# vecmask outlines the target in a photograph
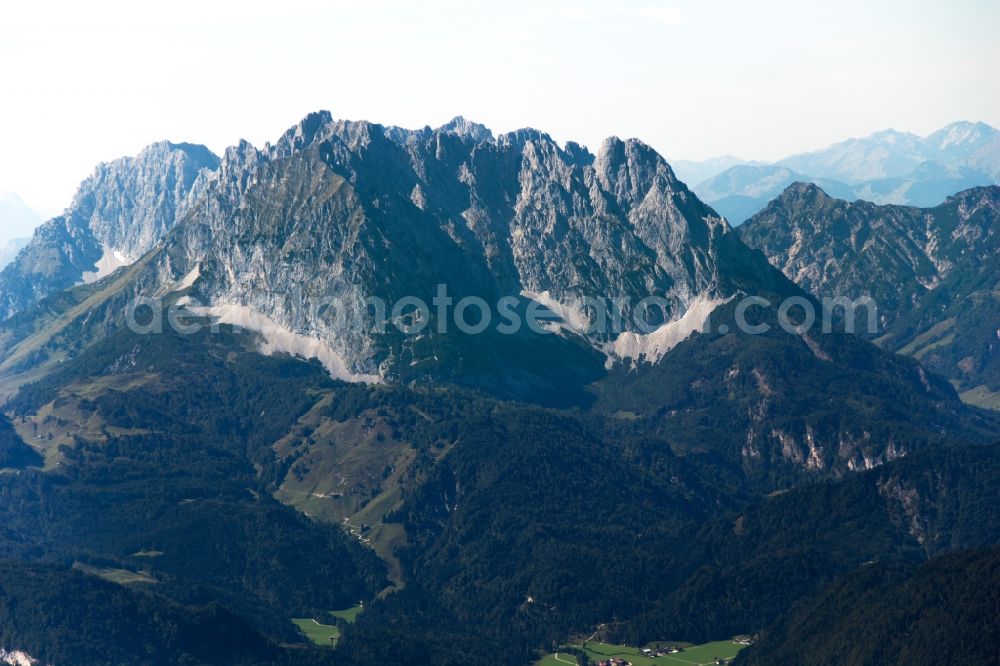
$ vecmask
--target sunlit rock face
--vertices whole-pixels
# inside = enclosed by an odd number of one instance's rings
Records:
[[[0,319],[5,319],[52,293],[79,283],[95,281],[134,261],[147,252],[184,216],[191,204],[204,191],[209,175],[218,167],[218,158],[203,146],[160,142],[149,146],[137,155],[98,165],[93,175],[82,183],[73,201],[63,214],[45,223],[0,276]]]
[[[958,192],[930,209],[836,199],[814,185],[796,182],[738,230],[746,245],[761,250],[772,264],[800,286],[820,298],[844,298],[852,300],[868,295],[877,308],[876,326],[869,326],[867,310],[860,310],[855,329],[892,350],[918,358],[927,369],[950,378],[962,391],[979,387],[990,392],[1000,390],[1000,348],[996,327],[1000,314],[996,277],[1000,271],[1000,186],[978,187]]]
[[[587,299],[621,299],[632,304],[652,295],[661,299],[649,323],[655,328],[682,319],[692,306],[714,303],[780,275],[740,243],[729,225],[693,195],[660,155],[639,140],[610,138],[594,154],[572,142],[562,147],[542,132],[528,128],[496,137],[483,126],[458,118],[438,129],[411,130],[336,119],[324,112],[309,115],[273,144],[259,149],[245,143],[229,148],[180,227],[169,234],[143,279],[147,291],[161,290],[197,268],[200,274],[190,293],[203,308],[221,308],[245,322],[262,321],[286,342],[298,335],[320,341],[338,376],[368,379],[390,375],[402,352],[385,336],[332,313],[358,307],[374,296],[390,304],[409,296],[431,303],[438,285],[446,285],[452,299],[478,295],[490,302],[508,295],[544,294],[545,304],[585,316]],[[608,353],[645,347],[637,344],[612,344],[621,332],[589,331],[588,341]],[[407,364],[419,363],[421,352],[408,349]],[[636,328],[631,318],[625,318],[625,330]]]
[[[522,307],[535,300],[566,320],[551,331],[572,337],[611,362],[642,357],[653,362],[703,323],[714,307],[737,294],[788,282],[761,257],[745,248],[728,224],[678,180],[665,160],[641,140],[609,138],[593,153],[576,143],[558,144],[542,131],[525,129],[497,136],[483,126],[458,117],[440,128],[413,130],[340,120],[323,111],[307,116],[273,143],[259,148],[242,141],[217,158],[201,146],[163,143],[150,146],[138,156],[103,165],[83,185],[66,214],[46,224],[0,279],[2,316],[10,316],[56,290],[102,279],[124,266],[132,266],[128,294],[154,297],[183,291],[190,310],[261,332],[268,349],[319,358],[336,377],[369,382],[398,374],[398,368],[440,363],[441,317],[435,308],[423,342],[359,316],[374,298],[391,307],[401,299],[415,297],[430,305],[442,284],[453,302],[475,295],[494,305],[503,297],[516,297]],[[604,302],[614,315],[625,315],[616,326],[595,326],[594,301]],[[649,296],[657,300],[637,324],[634,307]]]

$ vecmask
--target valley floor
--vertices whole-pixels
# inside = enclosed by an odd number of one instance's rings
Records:
[[[602,643],[587,643],[583,646],[570,646],[576,650],[585,650],[590,661],[596,663],[608,661],[612,662],[621,659],[633,666],[654,666],[658,665],[679,666],[706,666],[719,663],[730,663],[742,649],[746,646],[733,640],[711,642],[695,646],[689,644],[670,642],[651,643],[648,649],[652,649],[652,654],[644,654],[641,648],[613,645]],[[558,666],[562,664],[577,664],[578,660],[575,655],[564,653],[556,653],[548,655],[536,663],[536,666]],[[658,647],[668,645],[685,646],[681,652],[654,656]]]

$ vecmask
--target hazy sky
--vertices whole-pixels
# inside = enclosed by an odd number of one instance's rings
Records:
[[[1000,127],[1000,4],[994,0],[827,1],[577,2],[437,2],[245,0],[234,2],[177,0],[161,2],[5,2],[0,10],[0,190],[16,191],[35,208],[61,209],[96,162],[132,154],[156,139],[204,143],[217,152],[243,137],[261,146],[310,111],[326,107],[336,116],[416,127],[441,124],[458,113],[501,131],[533,125],[561,140],[574,139],[595,148],[606,135],[639,136],[669,158],[702,158],[728,152],[747,158],[771,159],[890,127],[925,134],[955,119],[981,120]]]

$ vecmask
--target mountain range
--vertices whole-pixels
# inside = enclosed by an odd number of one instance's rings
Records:
[[[953,383],[990,382],[991,346],[966,380],[929,360],[948,343],[922,336],[940,307],[962,297],[972,321],[993,321],[995,271],[995,187],[963,192],[932,211],[837,201],[811,185],[796,184],[738,231],[676,176],[670,164],[641,140],[609,138],[594,152],[531,128],[500,134],[460,117],[438,128],[403,129],[317,112],[260,149],[242,141],[217,157],[200,145],[164,142],[96,169],[63,215],[47,222],[0,276],[0,654],[24,654],[47,664],[529,664],[559,644],[590,636],[637,645],[666,638],[699,641],[760,633],[757,660],[792,649],[784,627],[803,627],[801,608],[821,608],[833,627],[853,626],[843,610],[858,591],[843,583],[872,565],[897,573],[883,582],[893,592],[926,574],[934,582],[952,574],[940,557],[1000,543],[1000,514],[996,509],[1000,415],[963,403]],[[815,309],[827,289],[853,298],[875,284],[888,304],[880,321],[891,337],[849,333],[850,317],[813,328],[776,304]],[[311,644],[291,620],[336,628],[337,648]],[[541,326],[495,327],[541,311]]]
[[[424,374],[450,373],[454,366],[433,335],[417,344],[391,330],[377,336],[348,318],[329,316],[333,302],[359,313],[369,297],[393,303],[406,296],[432,302],[437,284],[448,284],[453,300],[475,295],[493,303],[505,296],[537,301],[577,320],[586,300],[613,296],[635,303],[653,292],[664,300],[652,323],[667,328],[698,303],[720,302],[753,282],[775,282],[770,267],[741,245],[732,229],[678,181],[665,161],[641,141],[608,139],[595,156],[574,143],[562,148],[544,133],[527,129],[493,139],[486,129],[460,119],[436,130],[409,131],[361,122],[336,121],[324,112],[308,117],[262,151],[244,143],[228,150],[211,172],[212,157],[198,148],[199,162],[189,158],[192,148],[157,144],[135,158],[104,166],[86,183],[66,215],[46,223],[30,244],[0,276],[7,318],[63,288],[98,279],[115,267],[133,262],[131,281],[145,295],[183,291],[225,322],[270,331],[268,344],[292,353],[307,348],[337,377],[372,381],[403,376],[418,368]],[[634,319],[625,317],[626,337],[582,336],[613,363],[645,353],[670,331],[636,335]],[[524,335],[490,338],[505,349],[524,344]],[[165,235],[186,212],[189,219]],[[436,312],[428,324],[438,329]]]
[[[733,159],[713,159],[687,167],[688,173],[706,178],[691,181],[695,192],[736,226],[757,212],[793,182],[813,182],[834,196],[850,200],[861,199],[878,203],[930,207],[942,202],[947,196],[969,188],[1000,183],[1000,131],[984,123],[962,121],[950,124],[924,137],[890,129],[862,138],[849,139],[820,150],[789,156],[772,164],[748,163]]]
[[[997,165],[990,162],[1000,131],[984,123],[961,121],[946,126],[924,137],[891,129],[878,132],[861,139],[850,139],[821,150],[795,155],[781,160],[780,164],[819,177],[836,178],[852,183],[906,176],[923,163],[929,161],[944,165],[959,165],[977,168],[993,178],[998,177]]]
[[[42,220],[38,214],[26,204],[15,192],[0,192],[0,242],[6,242],[16,238],[29,238],[33,230]]]
[[[0,269],[12,262],[23,248],[30,242],[30,238],[16,238],[8,241],[2,246],[0,246]]]
[[[26,205],[17,194],[0,192],[0,269],[10,263],[27,243],[33,231],[42,221],[38,214]]]
[[[134,158],[128,157],[98,166],[93,175],[82,184],[72,202],[63,214],[41,225],[26,246],[0,274],[0,317],[6,318],[48,294],[85,282],[92,282],[137,259],[151,249],[174,224],[185,209],[189,197],[193,198],[208,172],[217,166],[219,160],[203,146],[178,145],[162,142],[148,147]]]
[[[675,159],[671,159],[670,163],[678,177],[686,183],[698,184],[708,180],[732,167],[741,165],[752,166],[765,166],[767,162],[747,160],[733,155],[724,155],[700,161]]]
[[[759,249],[791,279],[818,297],[872,297],[878,308],[878,327],[867,334],[881,346],[919,359],[924,366],[951,379],[970,401],[995,408],[1000,391],[1000,257],[1000,186],[976,188],[955,194],[940,205],[927,209],[835,199],[813,184],[798,183],[791,186],[738,230],[748,246]]]

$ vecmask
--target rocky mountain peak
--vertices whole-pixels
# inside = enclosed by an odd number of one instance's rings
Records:
[[[957,203],[963,207],[965,211],[982,208],[986,208],[995,211],[1000,210],[1000,186],[990,186],[974,188],[949,196],[944,205],[951,205]]]
[[[100,245],[133,261],[150,249],[183,215],[191,201],[205,186],[208,174],[218,168],[220,159],[204,146],[163,141],[147,146],[135,157],[126,157],[98,166],[93,176],[81,185],[67,213],[79,223],[83,222]]]
[[[810,182],[797,181],[789,185],[781,194],[780,198],[785,201],[824,201],[830,198],[822,188],[815,184]]]
[[[624,141],[613,136],[603,142],[594,160],[594,168],[601,182],[618,195],[619,201],[627,199],[633,202],[641,200],[651,188],[655,187],[663,190],[680,190],[687,191],[687,187],[679,182],[666,160],[647,144],[637,139],[631,138]]]
[[[320,134],[327,132],[329,127],[333,122],[332,114],[324,109],[309,114],[285,132],[274,144],[266,147],[274,157],[286,157],[314,142]]]
[[[205,191],[220,162],[218,157],[202,145],[161,141],[148,146],[133,157],[125,157],[98,165],[93,174],[81,184],[71,204],[62,215],[43,224],[31,241],[0,275],[0,319],[5,319],[49,294],[81,282],[94,281],[135,260],[150,250],[186,213],[195,200]]]
[[[494,139],[492,131],[484,125],[469,120],[459,115],[437,129],[437,132],[443,132],[453,133],[470,139],[476,142],[487,141],[491,141]]]
[[[851,205],[846,202],[831,197],[819,186],[810,182],[794,182],[785,188],[779,196],[770,203],[759,215],[763,215],[768,211],[795,211],[796,215],[808,214],[814,217],[821,216],[837,205]],[[863,205],[863,201],[858,203]]]
[[[437,130],[405,130],[362,121],[336,120],[327,111],[308,115],[262,151],[244,142],[227,150],[187,219],[150,262],[139,282],[156,294],[196,274],[192,290],[211,312],[239,313],[242,325],[270,321],[296,348],[323,348],[324,362],[337,376],[369,378],[398,370],[400,352],[389,339],[326,320],[320,300],[333,297],[359,303],[366,298],[432,297],[436,284],[446,283],[454,293],[494,299],[507,294],[542,300],[580,324],[580,301],[589,297],[640,299],[653,295],[666,299],[662,324],[681,318],[693,306],[726,298],[761,275],[772,283],[776,272],[739,244],[728,225],[678,181],[668,163],[648,145],[636,139],[608,139],[595,156],[575,142],[562,147],[546,133],[528,127],[490,139],[486,127],[458,118]],[[628,349],[644,350],[640,335]]]
[[[522,128],[499,135],[496,140],[499,147],[506,149],[520,150],[527,144],[533,142],[540,142],[554,144],[553,139],[546,133],[533,128]]]
[[[939,152],[961,150],[972,152],[979,149],[1000,138],[1000,131],[983,122],[958,121],[948,125],[927,136],[924,141],[928,148]]]
[[[589,350],[596,347],[613,359],[663,355],[669,347],[658,338],[646,340],[630,312],[625,322],[629,344],[614,344],[620,330],[583,335],[589,321],[582,304],[592,297],[637,302],[652,295],[664,300],[653,326],[667,326],[693,311],[699,321],[721,302],[743,289],[795,287],[739,242],[729,225],[678,181],[665,159],[641,140],[608,138],[595,156],[575,142],[562,147],[544,132],[527,127],[486,140],[488,129],[460,118],[438,129],[407,130],[368,122],[335,119],[326,111],[306,116],[262,151],[243,141],[196,172],[194,150],[165,144],[116,165],[104,165],[84,185],[74,206],[33,254],[64,271],[41,281],[25,265],[5,275],[15,294],[19,284],[28,288],[7,310],[12,313],[57,288],[100,277],[166,239],[136,273],[128,293],[165,294],[182,284],[206,309],[199,311],[265,334],[269,349],[318,358],[337,378],[368,380],[395,376],[411,367],[446,367],[435,336],[417,346],[393,333],[330,317],[324,303],[339,302],[346,310],[373,297],[390,304],[406,296],[430,301],[440,283],[457,297],[476,295],[494,303],[503,295],[540,303],[556,312]],[[677,343],[691,330],[688,322],[680,333],[660,337]]]
[[[16,193],[0,191],[0,243],[6,243],[16,239],[29,238],[38,224],[42,221],[37,213],[29,207],[25,203]]]
[[[977,187],[958,193],[936,207],[922,208],[833,199],[814,185],[796,183],[739,229],[741,237],[749,246],[760,249],[785,275],[818,297],[871,297],[877,305],[879,325],[870,337],[881,338],[889,348],[916,356],[924,365],[948,377],[964,389],[1000,391],[1000,346],[997,341],[998,301],[995,294],[1000,248],[1000,186]]]
[[[565,146],[565,152],[569,157],[573,163],[582,166],[589,166],[593,164],[595,157],[585,146],[573,141],[568,141]]]
[[[869,140],[889,145],[907,144],[919,142],[920,136],[907,132],[903,132],[892,128],[887,129],[875,132],[859,141]]]
[[[174,159],[179,155],[183,155],[186,160],[190,161],[199,168],[207,168],[211,169],[217,166],[219,159],[213,152],[204,145],[185,142],[173,142],[166,139],[146,145],[134,158],[125,157],[108,163],[112,165],[133,159],[138,163],[154,163],[160,161],[168,161]]]

